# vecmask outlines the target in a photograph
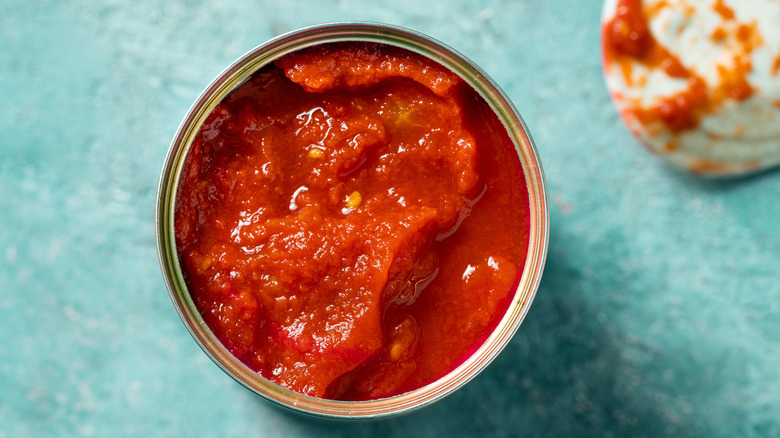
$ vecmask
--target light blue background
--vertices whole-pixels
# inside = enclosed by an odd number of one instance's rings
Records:
[[[457,436],[780,436],[780,172],[731,181],[706,181],[672,171],[640,147],[620,121],[604,88],[599,59],[599,0],[449,1],[394,0],[389,2],[339,1],[0,1],[0,437],[43,436]],[[219,370],[200,350],[176,315],[160,274],[154,239],[155,189],[171,137],[192,102],[218,73],[244,52],[280,33],[314,23],[350,19],[381,21],[410,27],[444,41],[482,66],[512,98],[535,137],[547,175],[551,215],[550,249],[545,276],[527,319],[503,354],[480,376],[451,397],[418,412],[390,420],[354,423],[325,421],[292,414],[252,395]]]

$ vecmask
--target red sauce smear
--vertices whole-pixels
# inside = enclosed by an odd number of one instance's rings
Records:
[[[644,58],[650,48],[655,44],[642,11],[641,0],[618,0],[615,16],[604,26],[604,47],[611,55],[623,55],[640,59]]]
[[[698,127],[702,115],[715,112],[726,99],[741,101],[750,97],[755,92],[747,80],[747,75],[752,69],[750,58],[753,49],[763,43],[754,23],[739,25],[733,36],[743,50],[734,58],[734,67],[730,69],[718,67],[721,83],[709,87],[704,79],[687,68],[654,38],[648,25],[648,17],[654,16],[662,9],[671,5],[664,1],[647,10],[643,9],[641,0],[618,0],[614,17],[604,24],[602,38],[605,65],[615,63],[619,66],[628,85],[637,85],[632,75],[632,65],[637,62],[649,70],[662,69],[669,77],[687,80],[687,88],[675,95],[659,98],[652,107],[635,106],[624,110],[645,126],[661,123],[674,133]],[[734,12],[720,0],[713,7],[724,20],[734,20]],[[730,35],[719,26],[709,37],[715,42],[722,42]]]
[[[688,80],[688,89],[673,96],[659,100],[655,107],[648,108],[637,107],[628,111],[638,120],[645,125],[659,121],[665,123],[672,131],[679,131],[696,127],[699,121],[700,113],[699,109],[707,100],[706,85],[702,79],[696,76],[683,66],[681,62],[656,41],[650,31],[640,0],[619,0],[614,17],[603,26],[603,52],[607,63],[617,62],[623,71],[625,80],[629,84],[633,83],[630,66],[637,61],[649,69],[661,68],[671,77]]]
[[[778,55],[774,60],[773,64],[771,69],[772,75],[777,75],[780,70],[780,55]]]
[[[721,173],[725,174],[734,170],[722,162],[708,160],[706,159],[696,159],[690,164],[689,171],[696,173],[701,173],[714,174]],[[758,170],[762,167],[760,160],[753,160],[741,164],[741,169],[745,171],[753,171]]]
[[[722,95],[715,94],[716,100],[721,100],[725,97],[739,101],[749,98],[754,92],[753,87],[747,82],[747,74],[752,71],[751,55],[754,49],[764,43],[757,29],[757,24],[753,22],[749,24],[743,24],[738,27],[736,33],[736,38],[742,48],[741,53],[737,54],[734,59],[734,66],[731,70],[719,67]]]
[[[733,9],[723,3],[723,0],[716,0],[715,4],[713,8],[721,17],[722,19],[726,20],[730,20],[734,19],[735,15]]]
[[[185,278],[195,304],[212,331],[236,357],[274,383],[316,397],[351,400],[375,399],[399,394],[433,382],[467,359],[496,327],[512,299],[525,263],[529,232],[528,197],[521,165],[510,138],[490,107],[464,81],[436,63],[407,51],[378,44],[332,43],[292,53],[261,69],[217,106],[201,128],[184,163],[175,216],[177,244]]]

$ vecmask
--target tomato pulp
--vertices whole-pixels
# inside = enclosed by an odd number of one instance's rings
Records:
[[[176,241],[183,274],[193,301],[214,335],[241,361],[276,384],[316,397],[349,400],[368,400],[404,393],[439,379],[468,358],[497,326],[513,297],[525,264],[529,230],[529,200],[521,163],[507,132],[486,102],[458,76],[427,58],[399,48],[375,43],[328,43],[291,53],[264,67],[226,97],[205,120],[185,159],[178,189],[175,216]]]

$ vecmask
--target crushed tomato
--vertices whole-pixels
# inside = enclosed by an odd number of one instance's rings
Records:
[[[294,52],[259,70],[218,105],[203,124],[185,160],[178,192],[175,217],[176,238],[181,264],[191,296],[210,329],[237,358],[273,382],[301,393],[323,398],[361,400],[391,396],[426,385],[449,372],[474,352],[495,328],[514,295],[525,262],[529,231],[528,196],[520,161],[505,129],[487,104],[462,79],[428,59],[405,50],[374,43],[332,43]]]

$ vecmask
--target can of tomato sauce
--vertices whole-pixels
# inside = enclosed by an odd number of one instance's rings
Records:
[[[408,412],[441,399],[470,381],[504,349],[528,312],[542,275],[548,240],[547,196],[541,164],[527,127],[505,94],[478,66],[443,44],[409,29],[374,23],[333,23],[306,28],[277,37],[242,56],[207,87],[184,118],[171,145],[160,179],[156,215],[158,252],[164,277],[176,310],[194,339],[221,369],[251,391],[271,401],[300,412],[335,418],[373,418]]]

